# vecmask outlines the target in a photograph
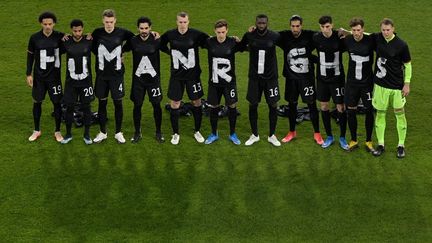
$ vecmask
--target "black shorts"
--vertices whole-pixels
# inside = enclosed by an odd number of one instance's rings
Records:
[[[252,104],[256,104],[260,103],[262,94],[264,92],[267,104],[276,104],[280,99],[278,80],[253,80],[249,79],[248,86],[247,97],[246,97],[248,101]]]
[[[224,96],[225,100],[225,104],[228,106],[237,103],[238,99],[237,89],[235,83],[230,83],[226,85],[221,86],[217,86],[210,83],[208,87],[208,103],[213,106],[218,106],[220,103],[222,95]]]
[[[204,96],[203,87],[200,80],[180,80],[172,79],[169,81],[168,94],[168,98],[174,101],[178,101],[182,100],[183,96],[184,89],[186,88],[186,91],[190,100],[195,100],[199,99]]]
[[[317,100],[321,102],[329,102],[331,97],[335,104],[343,104],[344,102],[344,89],[345,91],[344,85],[345,87],[344,82],[336,82],[328,83],[317,80]]]
[[[162,90],[161,86],[160,81],[148,82],[140,80],[133,80],[132,82],[132,86],[130,95],[130,99],[135,103],[142,103],[144,100],[146,92],[147,92],[149,99],[150,103],[157,103],[161,102],[162,98]]]
[[[305,103],[311,103],[316,100],[316,96],[315,85],[313,79],[288,79],[287,77],[286,81],[285,90],[285,100],[289,102],[297,102],[298,100],[299,95],[301,95],[302,101]]]
[[[62,91],[62,85],[60,80],[56,81],[44,81],[34,80],[32,90],[32,96],[35,102],[42,102],[45,98],[46,92],[48,92],[50,99],[53,103],[60,103],[61,101],[63,96]]]
[[[373,86],[354,86],[347,84],[345,90],[345,103],[347,107],[355,107],[359,104],[360,97],[365,108],[371,108],[372,106],[372,100]]]
[[[118,100],[124,97],[125,95],[124,79],[120,78],[115,80],[109,80],[97,77],[96,79],[95,86],[95,94],[98,99],[103,99],[108,97],[109,92],[111,92],[111,96],[113,100]]]
[[[85,104],[89,104],[90,102],[94,100],[94,93],[92,83],[91,81],[86,84],[87,85],[81,86],[81,85],[78,87],[73,85],[73,83],[69,82],[66,81],[65,86],[63,101],[64,105],[73,105],[77,103],[78,102]]]

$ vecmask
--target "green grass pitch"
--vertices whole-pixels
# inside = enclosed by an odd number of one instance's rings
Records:
[[[206,1],[113,1],[109,3],[94,1],[2,1],[0,12],[2,36],[0,40],[0,142],[0,242],[7,242],[206,242],[394,242],[399,241],[432,242],[432,158],[430,61],[432,37],[430,33],[432,5],[428,0],[340,1],[296,1],[292,0]],[[162,32],[175,27],[175,14],[182,10],[189,12],[192,27],[212,34],[213,24],[219,18],[226,18],[230,24],[229,33],[241,37],[254,20],[256,14],[267,13],[271,30],[287,30],[289,17],[294,14],[303,15],[305,28],[317,30],[319,15],[332,14],[336,26],[348,27],[349,18],[356,16],[364,17],[368,32],[379,32],[379,21],[384,17],[394,18],[397,34],[409,44],[413,66],[412,90],[406,105],[408,125],[407,157],[401,161],[395,158],[397,140],[394,115],[389,111],[386,138],[387,152],[377,159],[360,149],[348,154],[335,145],[325,151],[313,143],[310,122],[299,124],[297,140],[276,149],[265,141],[268,129],[267,108],[262,103],[259,112],[259,127],[262,141],[252,147],[234,146],[227,139],[229,131],[226,118],[219,122],[221,140],[209,146],[197,144],[192,136],[193,118],[182,118],[179,123],[182,137],[180,146],[173,146],[168,142],[159,146],[153,139],[154,124],[149,103],[145,102],[143,114],[143,140],[138,144],[117,145],[113,137],[113,104],[109,103],[108,140],[102,144],[85,146],[81,139],[81,130],[73,129],[75,141],[65,146],[56,143],[52,137],[53,121],[50,115],[52,108],[50,102],[44,102],[41,127],[43,135],[36,143],[28,143],[27,138],[33,129],[31,90],[25,83],[26,49],[30,35],[40,29],[37,17],[44,10],[53,10],[58,16],[57,30],[68,32],[71,18],[84,19],[86,33],[101,25],[101,13],[106,7],[117,10],[118,25],[134,31],[136,18],[145,14],[154,21],[153,30]],[[243,143],[250,134],[246,99],[248,54],[237,54],[237,70],[241,115],[236,129]],[[128,140],[133,134],[132,104],[128,98],[131,73],[131,55],[127,54],[125,62],[127,96],[125,100],[124,132]],[[169,57],[161,53],[163,90],[166,95],[169,73]],[[288,119],[279,118],[276,136],[282,138],[288,130]],[[207,71],[206,50],[201,52],[202,78],[206,90]],[[169,140],[171,132],[168,113],[164,112],[162,131]],[[202,130],[204,137],[210,133],[209,120],[204,117]],[[363,117],[359,118],[359,142],[364,142]],[[278,49],[280,73],[283,57]],[[99,127],[93,126],[90,134],[96,135]],[[284,80],[281,76],[280,85],[283,91]]]

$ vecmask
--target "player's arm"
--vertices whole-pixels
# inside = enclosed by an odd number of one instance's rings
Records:
[[[30,38],[27,51],[27,62],[26,77],[26,81],[28,85],[28,86],[32,87],[33,85],[33,80],[32,71],[34,60],[34,45],[33,38]]]
[[[406,44],[402,51],[402,60],[404,64],[404,85],[402,89],[402,95],[405,97],[409,95],[410,91],[410,84],[412,75],[412,71],[411,58],[409,49],[407,45]]]
[[[207,33],[201,32],[199,38],[199,46],[202,48],[206,48],[207,41],[210,37]]]
[[[160,50],[163,52],[167,54],[169,54],[168,42],[169,42],[168,38],[168,34],[166,33],[165,33],[161,36],[160,41]]]
[[[402,89],[402,95],[405,97],[409,95],[410,91],[410,85],[412,74],[412,67],[411,62],[407,62],[409,63],[404,63],[404,85]]]
[[[247,50],[248,45],[248,41],[247,34],[250,32],[248,32],[244,34],[240,42],[239,42],[237,47],[238,51],[243,52]]]

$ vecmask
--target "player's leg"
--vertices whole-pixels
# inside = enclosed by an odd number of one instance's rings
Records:
[[[161,87],[160,82],[156,82],[147,86],[147,92],[149,96],[149,101],[151,102],[153,109],[153,116],[155,124],[155,139],[160,143],[166,142],[161,131],[162,115],[162,111],[160,103],[162,99],[162,91]]]
[[[406,98],[402,96],[402,93],[398,90],[393,90],[393,103],[394,111],[396,118],[397,129],[399,141],[398,142],[397,153],[397,157],[400,158],[404,158],[405,156],[405,147],[404,145],[406,137],[407,129],[407,121],[406,119],[404,107],[406,102]]]
[[[180,115],[179,110],[185,86],[184,81],[170,79],[169,84],[168,93],[168,97],[171,101],[170,102],[170,119],[172,130],[172,137],[171,142],[174,146],[178,144],[180,140],[179,129],[179,117]]]
[[[329,108],[329,102],[331,95],[330,89],[329,85],[318,80],[317,83],[317,98],[320,102],[321,114],[323,123],[326,133],[327,136],[324,142],[321,146],[324,148],[331,146],[334,142],[331,125],[331,117]]]
[[[125,93],[124,88],[125,90],[124,81],[122,77],[121,79],[117,80],[110,80],[109,83],[110,90],[112,99],[113,99],[114,108],[115,122],[115,136],[114,136],[118,143],[123,144],[126,142],[126,141],[122,132],[123,111],[123,107],[122,98],[124,97]]]
[[[247,95],[247,99],[249,102],[249,120],[252,134],[249,138],[245,143],[246,146],[249,146],[256,142],[260,140],[258,132],[258,105],[261,100],[262,90],[259,85],[259,81],[257,80],[253,80],[249,79],[248,86]]]
[[[210,83],[208,87],[208,97],[207,101],[209,105],[210,109],[210,115],[209,113],[211,129],[211,133],[207,138],[205,141],[205,144],[210,144],[218,140],[217,123],[218,125],[218,114],[220,106],[220,102],[223,92],[224,87],[219,87],[215,86]]]
[[[107,139],[106,123],[107,121],[107,102],[109,91],[108,81],[97,77],[96,79],[94,92],[95,90],[95,95],[98,99],[98,116],[100,128],[100,131],[93,140],[93,142],[98,143],[102,142],[103,140]]]
[[[372,152],[373,150],[372,136],[374,124],[374,115],[372,103],[372,92],[373,86],[368,86],[370,87],[363,88],[361,97],[363,104],[365,108],[365,120],[366,140],[365,144],[367,152]]]
[[[349,149],[351,150],[355,150],[353,149],[358,148],[357,131],[358,124],[357,119],[357,106],[360,98],[360,94],[361,88],[359,87],[355,87],[348,84],[346,85],[345,94],[345,98],[346,110],[348,125],[350,132],[351,136],[351,140],[349,143]]]
[[[236,84],[235,83],[233,84],[229,84],[224,90],[224,95],[226,103],[228,107],[228,117],[230,130],[230,134],[229,138],[234,144],[239,145],[241,144],[241,141],[239,140],[237,135],[235,131],[237,118],[237,110],[236,105],[238,101],[238,97]]]
[[[275,134],[275,132],[277,124],[277,103],[280,99],[278,80],[274,80],[270,81],[262,81],[262,83],[265,88],[264,87],[264,92],[268,106],[269,110],[269,131],[268,142],[275,146],[280,146],[281,144],[278,140]]]
[[[60,80],[58,81],[53,81],[47,82],[48,92],[48,93],[53,104],[54,109],[55,129],[54,136],[57,142],[62,142],[63,138],[60,131],[61,121],[62,112],[61,107],[61,101],[63,97],[61,81]]]
[[[196,140],[199,143],[203,143],[205,138],[201,135],[200,131],[202,120],[202,116],[201,97],[204,95],[201,82],[200,80],[193,80],[191,81],[187,81],[186,84],[186,88],[189,98],[190,99],[193,106],[192,111],[194,119],[194,136]]]
[[[289,142],[296,137],[296,132],[295,128],[296,126],[297,110],[299,91],[298,80],[291,80],[287,78],[286,80],[285,91],[285,100],[288,101],[289,111],[288,115],[289,125],[290,128],[288,133],[281,141],[285,143]]]
[[[310,116],[310,118],[314,132],[314,138],[315,142],[319,145],[322,145],[324,142],[321,135],[319,125],[319,116],[316,101],[316,91],[315,87],[314,80],[308,79],[304,79],[306,80],[299,80],[299,84],[298,85],[299,89],[298,91],[302,97],[302,101],[307,104],[309,110]]]
[[[42,110],[42,102],[45,98],[46,90],[44,83],[40,81],[36,80],[35,80],[32,88],[33,106],[32,111],[34,123],[34,130],[32,134],[28,139],[31,143],[32,142],[38,139],[41,135],[40,122]]]
[[[66,128],[66,134],[62,141],[61,142],[62,144],[66,144],[70,142],[72,139],[72,135],[71,131],[73,120],[73,114],[75,106],[76,101],[77,103],[78,94],[77,89],[72,86],[70,82],[66,81],[64,93],[63,102],[66,106],[66,114],[65,118]]]
[[[83,138],[85,144],[89,145],[93,143],[92,139],[90,137],[90,129],[92,114],[91,115],[90,103],[95,99],[94,94],[94,93],[91,81],[89,81],[88,85],[81,88],[80,87],[79,98],[81,103],[81,107],[83,114],[83,123],[84,127]]]
[[[346,137],[347,123],[347,117],[346,110],[344,102],[344,97],[345,85],[344,81],[342,81],[338,83],[331,84],[332,99],[336,105],[340,131],[339,143],[341,148],[345,150],[349,150],[349,146],[346,140],[345,135]]]
[[[374,87],[372,102],[373,107],[377,110],[375,121],[375,129],[378,142],[378,146],[373,152],[373,156],[379,156],[383,153],[385,149],[384,144],[384,137],[386,126],[386,111],[388,107],[391,91],[391,90],[382,87],[375,84]]]
[[[134,133],[133,137],[131,138],[131,142],[133,143],[137,143],[142,139],[141,128],[141,121],[142,113],[141,113],[143,102],[145,95],[145,88],[143,82],[137,80],[133,80],[132,82],[132,86],[130,96],[130,98],[134,105],[133,108],[133,121],[135,130]]]

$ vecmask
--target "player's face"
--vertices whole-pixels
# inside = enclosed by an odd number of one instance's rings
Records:
[[[298,37],[300,35],[302,28],[302,23],[301,25],[300,20],[294,20],[290,22],[290,27],[292,32],[295,37]]]
[[[55,25],[54,20],[50,18],[45,18],[47,19],[42,19],[41,25],[44,33],[50,33],[52,32]]]
[[[265,31],[267,28],[268,23],[268,19],[266,18],[259,18],[257,19],[256,20],[256,26],[259,31]]]
[[[351,27],[351,31],[353,36],[356,41],[360,41],[363,37],[364,32],[364,28],[360,25],[356,25],[356,26]]]
[[[75,39],[80,39],[83,35],[83,27],[81,26],[76,26],[72,27],[72,34]]]
[[[320,29],[322,33],[326,36],[330,36],[332,32],[333,25],[330,23],[326,23],[321,25],[320,23]]]
[[[224,27],[220,27],[215,29],[215,33],[217,37],[218,40],[224,40],[226,37],[228,32],[228,28],[227,30],[226,26],[222,26]]]
[[[150,27],[148,23],[140,23],[138,28],[140,36],[143,38],[147,38],[149,36],[151,29],[151,25]]]
[[[394,32],[394,26],[390,25],[388,25],[382,24],[381,27],[381,32],[385,39],[386,38],[391,38],[393,36]]]
[[[113,31],[116,23],[116,18],[114,17],[105,17],[107,16],[103,17],[103,24],[106,31],[109,32]]]
[[[184,32],[188,30],[189,20],[188,16],[183,17],[179,16],[177,16],[177,22],[176,20],[177,26],[179,31]]]

